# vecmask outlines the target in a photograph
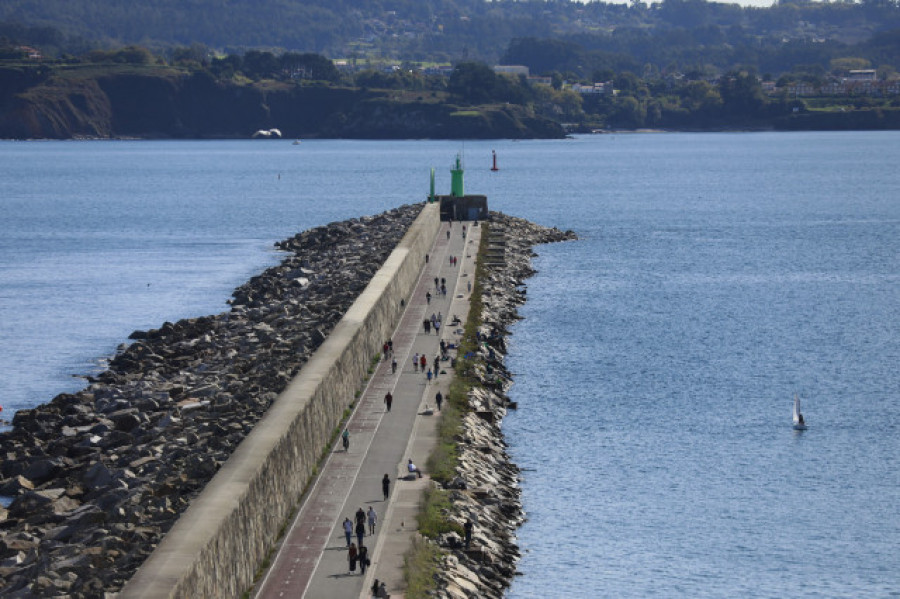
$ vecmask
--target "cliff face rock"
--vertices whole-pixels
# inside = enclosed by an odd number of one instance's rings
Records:
[[[11,431],[0,434],[0,494],[14,498],[8,509],[0,509],[0,596],[98,597],[121,588],[252,428],[342,316],[397,244],[420,212],[421,205],[410,205],[372,217],[340,222],[309,230],[277,245],[289,254],[283,261],[235,290],[229,312],[163,324],[159,329],[133,332],[131,346],[123,346],[104,371],[81,392],[56,396],[50,403],[16,413]]]
[[[366,138],[373,139],[433,138],[505,138],[564,137],[560,125],[532,115],[520,106],[485,107],[461,111],[451,104],[392,98],[387,91],[321,86],[300,86],[286,83],[246,85],[218,82],[205,72],[185,73],[174,69],[130,68],[61,71],[52,75],[36,69],[0,69],[0,81],[10,84],[0,91],[0,138],[140,137],[145,138],[247,138],[258,129],[279,128],[286,137]]]
[[[111,129],[116,136],[151,137],[179,136],[183,131],[180,112],[182,100],[179,96],[184,82],[173,78],[145,76],[137,74],[119,74],[99,77],[96,81],[102,97],[105,97],[110,107]]]
[[[63,83],[56,80],[51,80],[36,87],[31,87],[19,94],[7,96],[0,114],[0,137],[21,139],[26,138],[45,138],[58,139],[84,137],[111,137],[114,131],[112,106],[108,98],[102,92],[96,80],[87,80]]]

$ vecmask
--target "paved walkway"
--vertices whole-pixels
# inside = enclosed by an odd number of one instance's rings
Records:
[[[290,597],[323,598],[366,597],[375,578],[385,581],[392,599],[403,595],[402,561],[416,528],[419,497],[429,479],[404,480],[405,465],[409,457],[422,469],[434,443],[437,417],[425,408],[435,409],[434,397],[438,390],[446,396],[452,372],[447,361],[440,364],[445,373],[428,383],[425,373],[413,369],[412,355],[425,353],[429,367],[439,352],[439,340],[458,343],[463,325],[449,326],[454,313],[465,323],[468,312],[469,282],[474,276],[474,262],[482,228],[459,222],[442,224],[429,257],[392,339],[398,369],[392,374],[390,358],[382,361],[370,380],[346,426],[350,433],[350,450],[345,451],[339,442],[325,463],[283,541],[269,571],[258,586],[256,597],[268,599]],[[364,537],[372,565],[365,576],[349,572],[345,537],[342,526],[344,518],[353,519],[358,507],[367,512],[371,505],[379,516],[375,534]],[[444,318],[440,335],[424,333],[423,320],[440,312]],[[389,499],[384,501],[380,482],[386,472],[391,480]],[[434,277],[446,279],[446,296],[435,289]],[[394,397],[391,412],[387,412],[383,397],[389,390]],[[450,255],[459,258],[457,267],[450,264]],[[429,305],[426,299],[426,291],[433,295]]]

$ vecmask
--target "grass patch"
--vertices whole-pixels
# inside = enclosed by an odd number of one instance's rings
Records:
[[[452,117],[474,117],[481,116],[481,112],[476,110],[464,110],[460,111],[455,111],[449,114]]]
[[[455,376],[450,385],[444,407],[439,418],[437,433],[437,440],[435,448],[426,461],[426,467],[432,479],[444,485],[450,482],[455,476],[456,467],[458,462],[458,449],[455,438],[461,430],[463,417],[467,410],[467,397],[473,383]]]
[[[462,536],[463,530],[461,526],[448,520],[446,516],[452,507],[448,491],[433,487],[425,489],[423,497],[423,506],[417,517],[418,530],[423,536],[434,539],[443,533],[454,532]]]
[[[407,586],[404,596],[408,599],[424,599],[428,598],[435,585],[434,576],[439,571],[441,560],[444,554],[439,548],[421,538],[414,538],[412,551],[405,556],[403,570]]]

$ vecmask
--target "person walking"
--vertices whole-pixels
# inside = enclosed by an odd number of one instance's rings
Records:
[[[347,429],[346,428],[342,434],[342,443],[345,451],[349,451],[349,430]]]
[[[414,372],[418,372],[419,362],[419,354],[415,353],[412,361],[413,363],[414,368]]]
[[[362,547],[364,537],[366,531],[365,524],[364,520],[362,521],[358,521],[356,525],[356,534],[358,542],[360,547]],[[364,513],[363,515],[364,519],[365,517]]]
[[[384,402],[386,406],[386,411],[389,412],[391,411],[392,401],[393,397],[390,391],[385,395],[384,400]]]
[[[441,323],[440,321],[436,321],[434,324],[435,335],[436,334],[437,335],[441,334],[438,332],[440,331]]]
[[[433,375],[432,370],[433,369],[429,368],[426,373],[427,381],[429,384],[431,382]]]
[[[464,525],[464,529],[465,539],[464,541],[465,545],[465,549],[468,550],[470,545],[473,529],[473,525],[470,519],[467,519]]]
[[[430,305],[431,296],[430,292],[426,292],[426,303]]]
[[[355,572],[358,555],[357,546],[353,543],[351,543],[348,550],[348,554],[349,570],[351,573]]]
[[[360,567],[360,574],[364,576],[366,569],[370,563],[368,556],[368,550],[366,546],[360,545],[358,553],[358,560]]]
[[[392,370],[392,374],[395,374],[398,366],[396,359],[392,359],[392,363],[391,366]]]
[[[377,519],[377,515],[372,505],[370,505],[367,513],[367,517],[369,529],[369,534],[374,536]]]
[[[438,391],[435,397],[436,404],[439,412],[441,410],[443,400],[443,396],[441,392],[439,391]]]
[[[427,360],[424,354],[422,354],[419,359],[419,363],[422,370],[424,372],[426,368],[427,364]]]
[[[349,549],[351,542],[353,531],[353,524],[349,518],[345,518],[343,523],[343,527],[346,539],[346,545]]]
[[[389,496],[390,480],[389,476],[386,472],[382,479],[382,488],[384,501],[388,501],[387,500]]]

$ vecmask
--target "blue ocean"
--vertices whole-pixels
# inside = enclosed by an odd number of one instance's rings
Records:
[[[224,311],[232,289],[280,258],[272,243],[307,228],[424,200],[434,166],[439,194],[449,191],[449,166],[460,151],[466,167],[466,192],[487,194],[492,209],[578,232],[576,241],[539,247],[522,320],[513,327],[509,365],[517,377],[511,395],[520,407],[504,421],[511,452],[520,467],[527,520],[520,533],[523,558],[509,597],[900,597],[900,406],[900,171],[900,132],[599,135],[559,141],[432,142],[428,141],[178,141],[0,142],[0,418],[83,386],[133,330],[157,327],[165,321]],[[791,403],[798,394],[809,430],[791,430]],[[499,172],[490,172],[492,150],[497,151]]]

